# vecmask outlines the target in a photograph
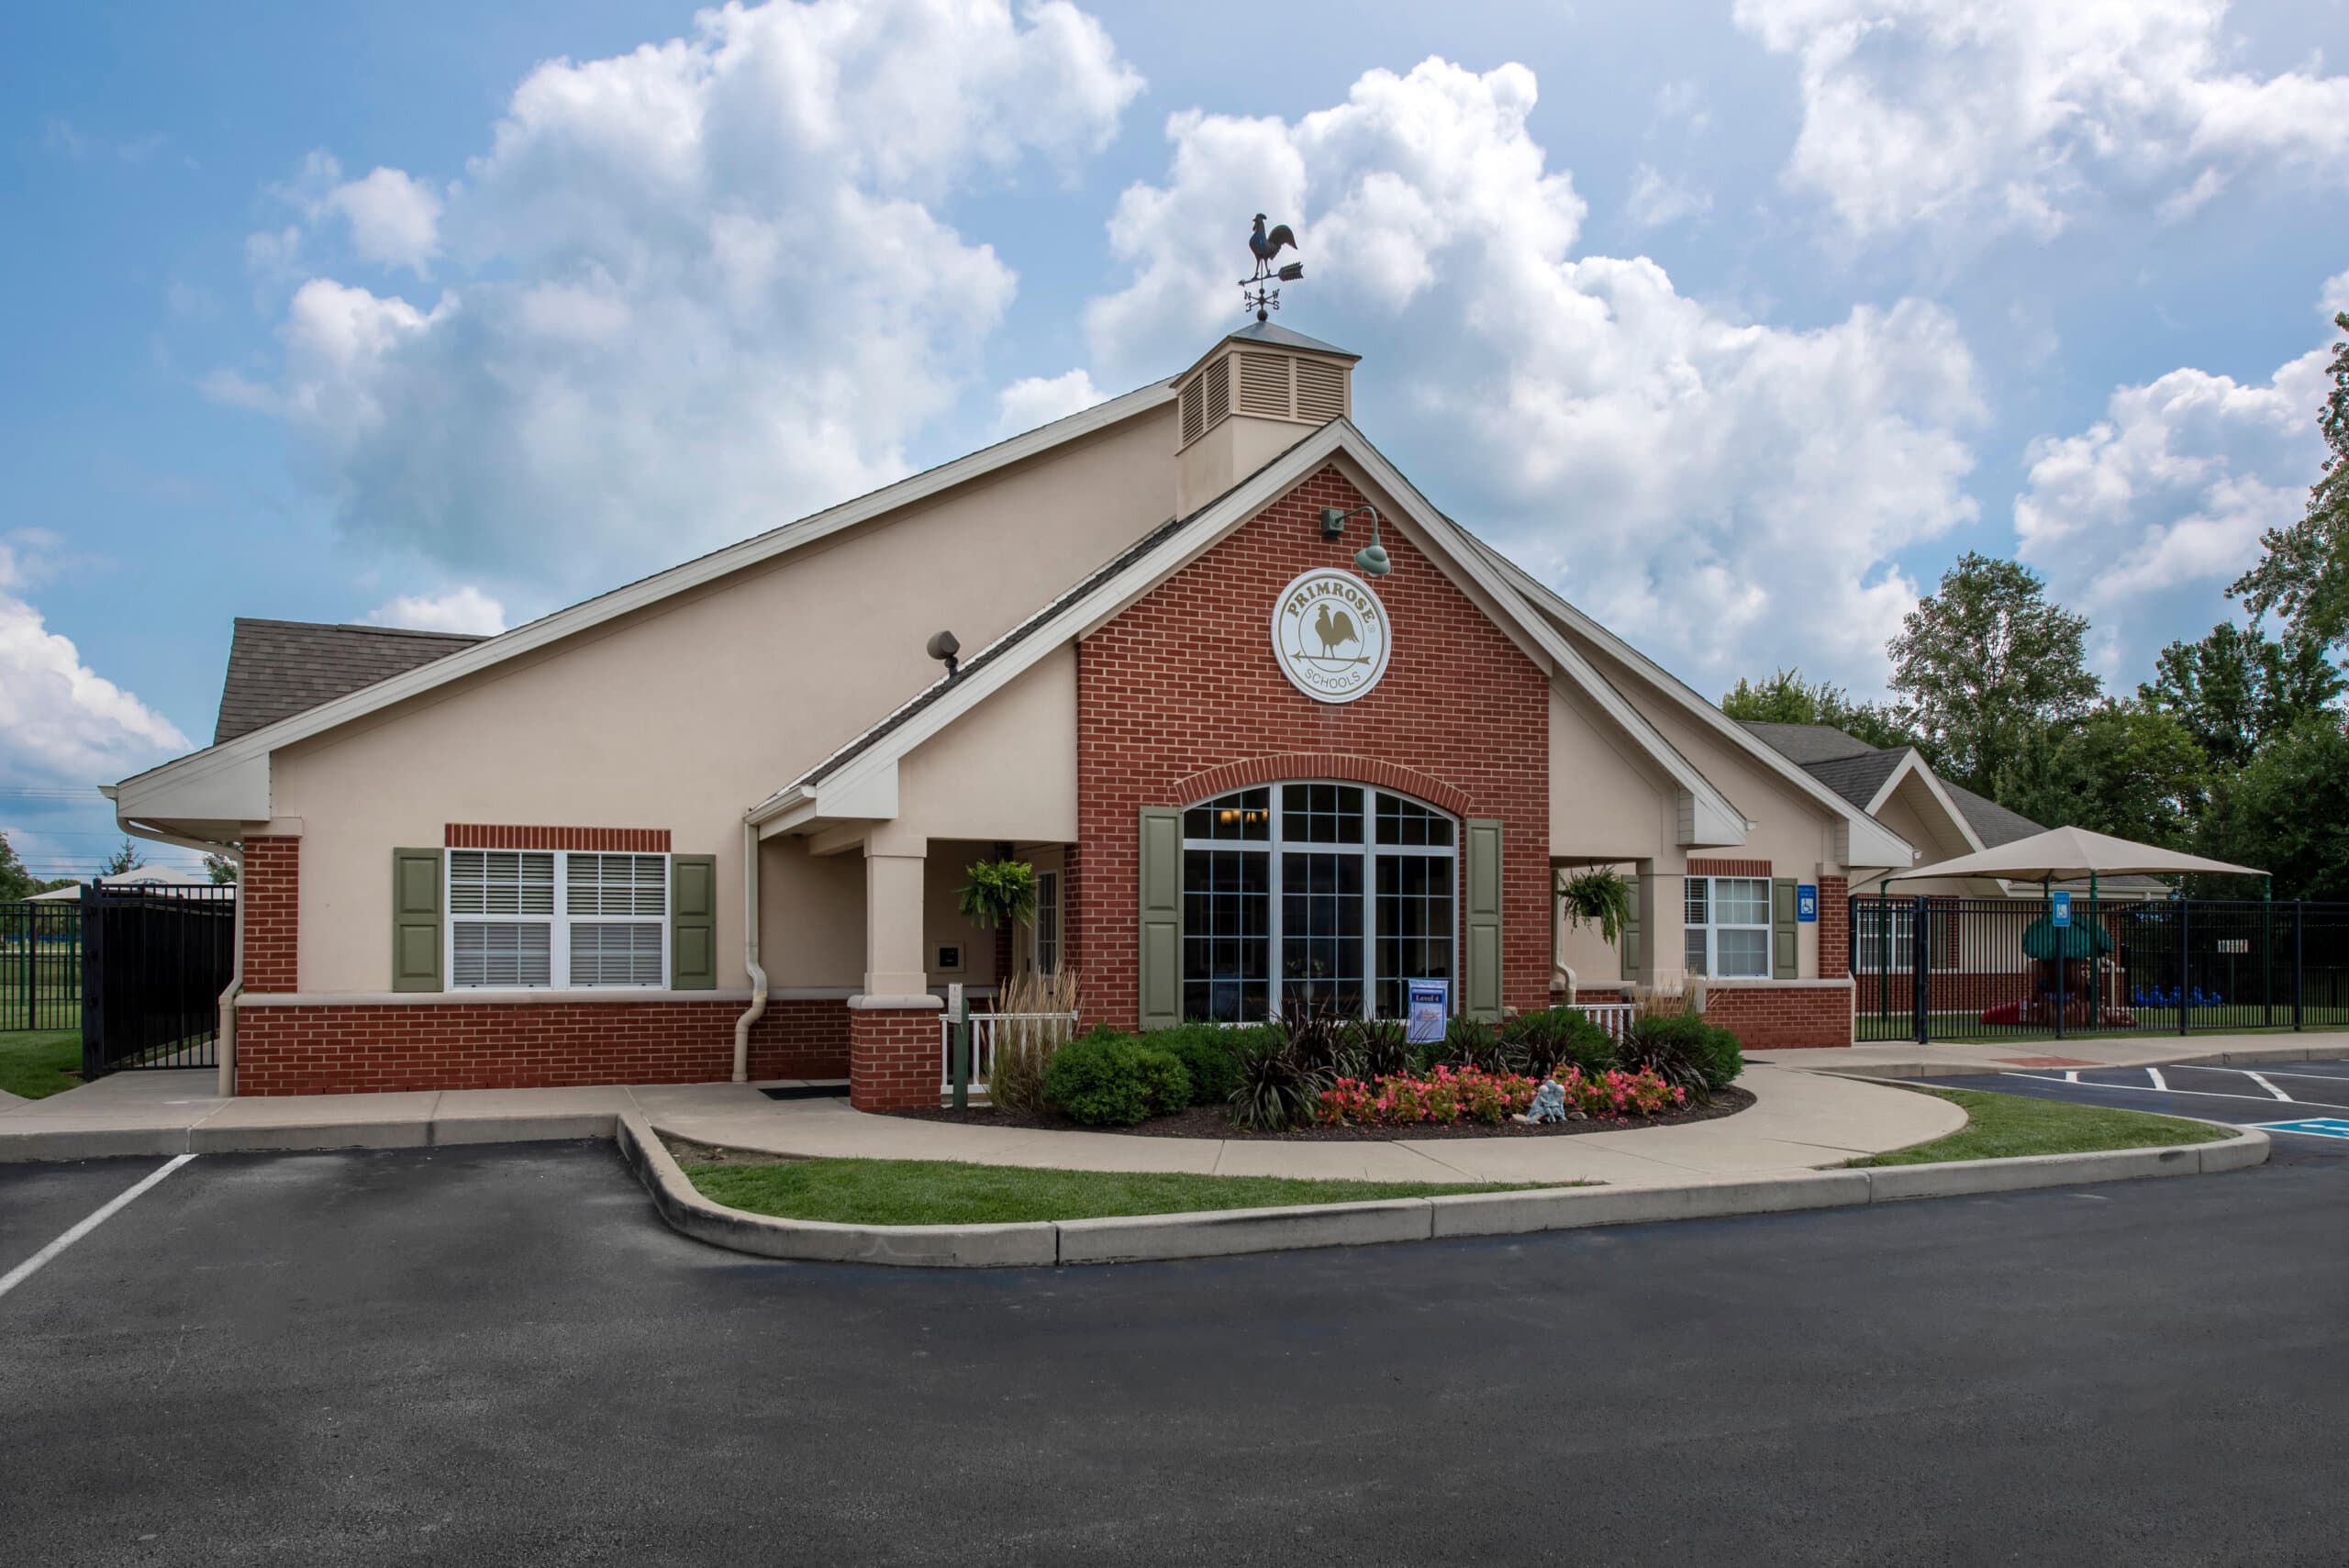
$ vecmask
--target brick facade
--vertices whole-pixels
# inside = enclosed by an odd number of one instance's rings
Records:
[[[247,992],[288,993],[298,990],[300,839],[294,838],[248,837],[242,844],[239,896],[243,903],[242,984]]]
[[[1401,788],[1464,817],[1494,817],[1503,824],[1503,1002],[1524,1010],[1546,1006],[1550,963],[1548,676],[1394,527],[1382,530],[1394,571],[1374,584],[1392,627],[1391,662],[1379,685],[1351,704],[1319,704],[1292,686],[1276,663],[1267,628],[1274,603],[1289,581],[1310,568],[1346,568],[1367,538],[1366,518],[1354,518],[1341,539],[1320,538],[1319,510],[1361,506],[1364,497],[1333,467],[1325,467],[1078,644],[1079,841],[1066,862],[1067,955],[1083,975],[1085,1020],[1130,1028],[1138,1020],[1138,813],[1145,806],[1180,806],[1241,784],[1305,775]]]
[[[720,1082],[731,1077],[734,1025],[747,1004],[734,1002],[512,1002],[241,1006],[238,1014],[236,1090],[241,1095]],[[840,1000],[776,1000],[752,1030],[748,1073],[752,1078],[842,1078],[850,1073],[850,1012]],[[931,1097],[935,1101],[937,1063],[933,1039]]]
[[[1772,862],[1766,860],[1737,859],[1708,859],[1692,857],[1687,861],[1686,869],[1688,875],[1702,877],[1728,877],[1767,878],[1773,875]]]
[[[874,1111],[938,1106],[940,1102],[943,1059],[941,1047],[941,1013],[935,1009],[849,1008],[851,1104],[856,1110]]]
[[[1854,990],[1848,984],[1834,981],[1743,985],[1716,980],[1706,986],[1706,1021],[1732,1030],[1747,1051],[1820,1047],[1849,1047],[1854,1040]]]
[[[667,853],[673,848],[670,829],[461,824],[444,824],[444,847],[510,850],[655,853]]]
[[[1817,973],[1821,979],[1842,978],[1849,974],[1850,943],[1850,912],[1847,878],[1822,875],[1818,883]]]

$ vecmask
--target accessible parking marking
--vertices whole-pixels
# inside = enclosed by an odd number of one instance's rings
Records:
[[[194,1152],[175,1156],[76,1224],[5,1275],[0,1275],[0,1298],[5,1296],[62,1252],[182,1166],[197,1157]]]
[[[2250,1124],[2257,1129],[2271,1132],[2286,1132],[2328,1139],[2349,1140],[2349,1118],[2321,1118],[2290,1121]]]

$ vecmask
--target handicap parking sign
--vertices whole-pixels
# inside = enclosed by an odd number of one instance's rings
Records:
[[[2060,928],[2069,927],[2071,923],[2071,895],[2066,892],[2057,892],[2052,895],[2052,925]]]
[[[2322,1138],[2349,1140],[2349,1118],[2320,1118],[2254,1125],[2260,1130],[2294,1133]]]
[[[1818,890],[1815,884],[1799,884],[1797,890],[1798,923],[1816,923],[1818,916]]]

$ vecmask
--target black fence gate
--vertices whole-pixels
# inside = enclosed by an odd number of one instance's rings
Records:
[[[53,901],[0,903],[0,1031],[70,1031],[79,1027],[81,1007],[81,957],[80,906],[73,902]]]
[[[82,1021],[84,1079],[123,1070],[214,1066],[217,1063],[217,1002],[234,967],[235,890],[206,886],[108,886],[85,884],[82,900]]]
[[[1861,1040],[1945,1040],[2349,1027],[2349,905],[2216,899],[2097,900],[2075,894],[2059,918],[2055,899],[1856,895],[1849,900],[1850,971],[1855,984],[1855,1038]]]

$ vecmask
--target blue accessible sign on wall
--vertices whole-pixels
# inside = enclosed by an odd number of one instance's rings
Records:
[[[2059,928],[2070,927],[2071,923],[2071,895],[2066,892],[2056,892],[2052,895],[2052,924]]]
[[[1798,884],[1797,891],[1797,916],[1798,923],[1816,923],[1818,917],[1818,890],[1815,884]]]

